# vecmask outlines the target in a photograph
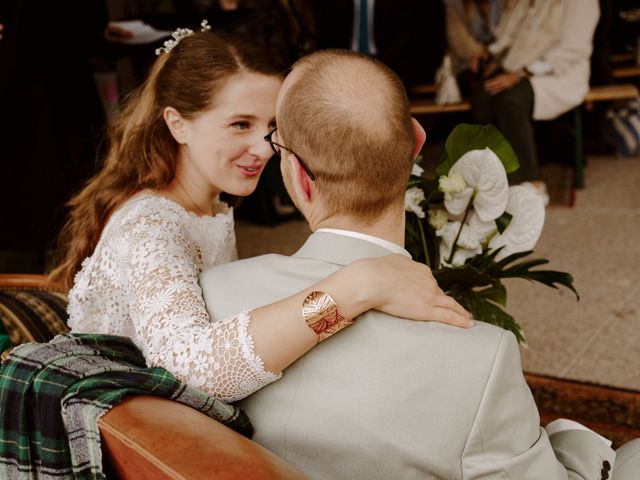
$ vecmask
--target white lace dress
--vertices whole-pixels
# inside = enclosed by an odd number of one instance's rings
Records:
[[[180,205],[162,196],[145,192],[127,202],[114,213],[106,225],[93,254],[84,261],[69,294],[69,325],[74,333],[100,333],[129,336],[142,351],[149,366],[161,366],[188,383],[226,401],[235,401],[248,395],[280,377],[265,370],[262,361],[254,351],[252,336],[247,332],[251,314],[243,311],[233,318],[212,322],[206,310],[198,277],[202,270],[218,264],[229,262],[236,258],[233,211],[221,203],[222,212],[214,216],[200,217],[183,209]]]

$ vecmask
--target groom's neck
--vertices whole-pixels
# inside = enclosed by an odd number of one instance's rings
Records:
[[[389,208],[372,222],[367,222],[355,217],[349,216],[334,215],[323,220],[312,226],[312,230],[315,231],[321,228],[329,228],[346,230],[374,236],[389,241],[398,245],[404,248],[405,222],[405,217],[403,208]]]

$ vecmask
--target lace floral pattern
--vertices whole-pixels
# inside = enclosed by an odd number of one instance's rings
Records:
[[[265,370],[262,361],[254,352],[253,340],[248,331],[250,316],[248,312],[243,312],[231,318],[213,322],[207,313],[198,279],[201,271],[217,264],[226,263],[236,258],[232,210],[221,204],[222,212],[212,217],[198,217],[165,197],[145,192],[126,203],[112,215],[93,254],[84,261],[69,295],[69,325],[74,332],[104,333],[131,337],[143,353],[149,366],[162,366],[182,380],[226,401],[236,401],[280,377]]]

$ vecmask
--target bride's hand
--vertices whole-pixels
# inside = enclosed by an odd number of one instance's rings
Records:
[[[456,301],[441,290],[433,276],[430,268],[423,264],[414,261],[402,255],[393,254],[382,257],[368,259],[359,261],[367,291],[366,295],[371,304],[371,308],[382,311],[391,315],[421,321],[435,321],[467,328],[474,326],[470,314]]]

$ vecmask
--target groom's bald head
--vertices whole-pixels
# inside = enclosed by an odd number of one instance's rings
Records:
[[[407,96],[401,81],[388,67],[369,57],[343,50],[324,50],[305,57],[296,63],[291,74],[286,79],[278,99],[277,114],[279,136],[287,147],[296,152],[316,176],[315,184],[330,215],[337,214],[356,216],[364,220],[372,220],[389,206],[402,200],[412,164],[415,141]]]

